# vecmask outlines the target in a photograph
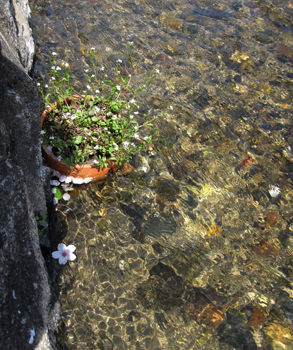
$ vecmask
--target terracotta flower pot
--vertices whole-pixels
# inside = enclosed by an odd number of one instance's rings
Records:
[[[108,161],[108,166],[103,168],[93,163],[91,164],[75,165],[71,168],[64,163],[60,161],[48,150],[46,146],[42,145],[41,147],[42,151],[42,156],[46,161],[49,167],[57,171],[62,175],[65,175],[69,177],[85,179],[88,178],[92,178],[92,181],[105,180],[108,176],[112,176],[119,168],[119,165],[112,161]],[[40,125],[41,130],[42,130],[44,119],[53,111],[53,107],[49,107],[48,109],[44,110],[41,116]],[[57,103],[55,103],[55,104],[57,108]]]

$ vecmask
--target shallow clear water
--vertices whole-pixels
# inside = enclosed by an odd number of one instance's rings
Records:
[[[293,45],[292,26],[293,3],[288,1],[186,1],[134,0],[126,1],[80,0],[72,2],[57,1],[31,1],[32,20],[37,48],[34,76],[39,81],[43,79],[49,54],[54,50],[72,66],[77,79],[84,83],[90,47],[96,47],[98,61],[110,70],[126,48],[127,41],[133,41],[138,53],[137,82],[147,70],[160,69],[160,74],[140,99],[140,112],[154,115],[170,104],[175,109],[159,118],[161,142],[155,143],[151,154],[136,154],[133,159],[134,171],[126,173],[119,172],[107,181],[76,187],[69,202],[58,205],[59,229],[56,243],[76,244],[78,260],[64,267],[57,280],[60,290],[64,328],[59,341],[68,349],[293,349],[293,255],[292,130]],[[269,192],[270,186],[279,186],[281,193],[273,198]]]

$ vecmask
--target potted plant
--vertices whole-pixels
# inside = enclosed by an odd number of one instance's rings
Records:
[[[134,152],[145,149],[147,145],[153,142],[157,136],[157,129],[153,126],[153,122],[158,116],[152,118],[146,115],[140,116],[135,98],[140,92],[145,91],[145,85],[153,79],[159,71],[146,77],[143,86],[133,87],[132,79],[136,66],[133,61],[132,43],[129,43],[125,62],[118,58],[116,66],[110,77],[106,74],[104,66],[97,67],[95,56],[95,48],[90,49],[90,58],[92,65],[92,71],[86,70],[88,78],[88,84],[78,90],[72,81],[70,64],[58,60],[57,54],[53,52],[50,61],[49,73],[50,75],[49,84],[44,86],[46,93],[40,89],[47,104],[46,110],[42,113],[41,123],[42,153],[49,166],[68,178],[76,179],[76,183],[86,182],[103,179],[115,172],[123,162],[128,162]]]

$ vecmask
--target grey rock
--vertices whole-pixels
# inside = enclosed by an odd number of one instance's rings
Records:
[[[0,159],[0,292],[0,349],[16,350],[21,349],[56,349],[54,333],[60,316],[60,305],[51,287],[44,259],[40,248],[37,224],[35,218],[36,214],[40,211],[46,211],[46,204],[44,190],[46,172],[42,166],[39,135],[39,125],[40,105],[35,85],[28,73],[32,65],[33,51],[34,46],[31,31],[28,24],[29,8],[27,1],[7,0],[0,0]]]

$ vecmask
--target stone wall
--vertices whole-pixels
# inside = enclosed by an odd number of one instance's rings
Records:
[[[46,171],[42,166],[39,135],[39,126],[40,106],[35,84],[28,74],[33,62],[34,46],[32,35],[28,20],[30,11],[27,0],[0,0],[0,144],[0,192],[1,196],[0,207],[0,349],[18,350],[33,349],[56,349],[54,334],[60,310],[59,304],[51,289],[45,263],[40,249],[37,225],[35,217],[38,212],[46,209],[44,190]]]

